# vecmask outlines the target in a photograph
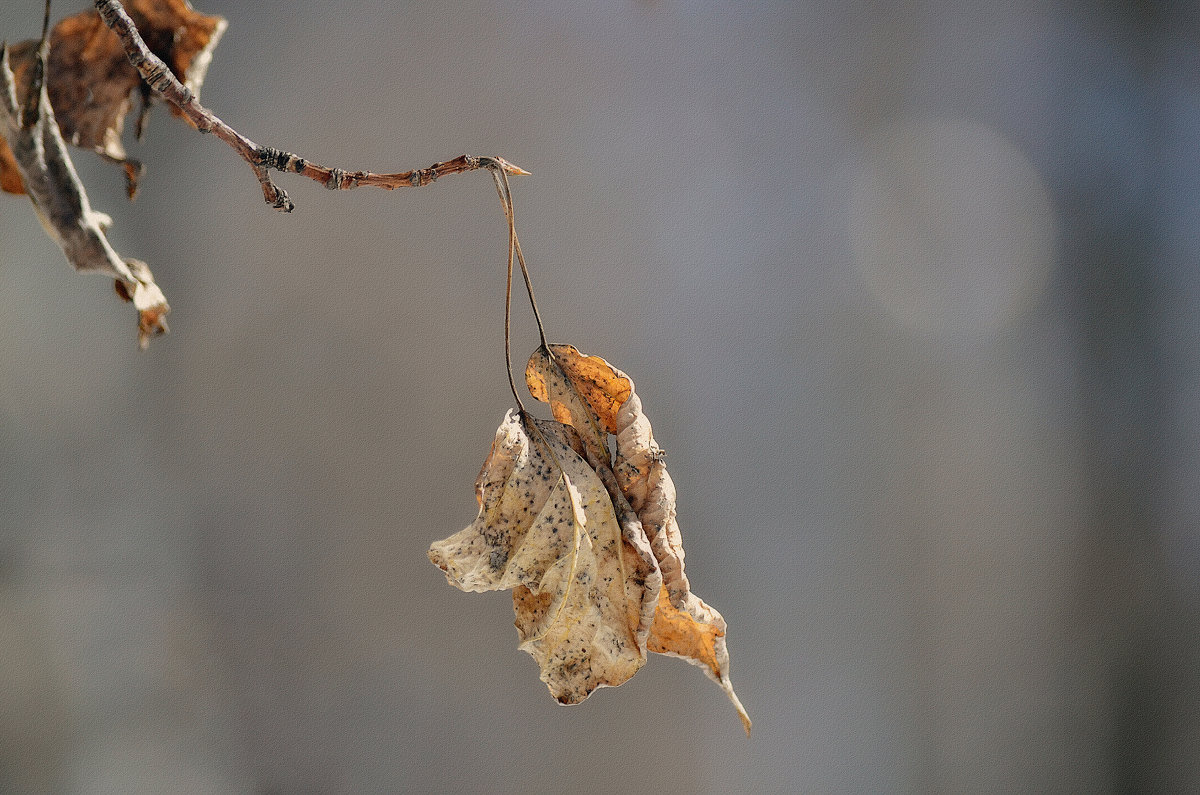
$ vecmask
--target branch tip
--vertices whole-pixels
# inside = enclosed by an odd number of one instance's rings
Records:
[[[506,174],[514,176],[519,176],[532,175],[530,172],[508,161],[501,157],[495,156],[486,158],[480,158],[481,161],[490,161],[490,163],[484,162],[483,165],[489,168],[497,168]]]

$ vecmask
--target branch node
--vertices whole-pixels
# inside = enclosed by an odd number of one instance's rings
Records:
[[[254,159],[256,164],[265,169],[272,169],[282,172],[302,173],[307,163],[305,159],[290,153],[272,147],[260,146],[254,151]]]
[[[265,169],[279,169],[279,164],[283,155],[283,151],[267,146],[261,146],[254,153],[254,159],[256,164]]]
[[[267,171],[264,168],[259,174],[263,192],[264,198],[273,208],[282,212],[289,213],[293,211],[295,206],[285,191],[273,183]]]
[[[334,190],[342,189],[349,174],[346,170],[335,167],[330,169],[330,174],[324,185],[327,189]]]

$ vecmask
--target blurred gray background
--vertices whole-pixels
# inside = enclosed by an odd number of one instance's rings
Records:
[[[729,620],[734,683],[756,724],[749,742],[723,695],[692,666],[656,655],[631,682],[572,709],[555,705],[516,640],[508,594],[460,594],[426,558],[427,546],[475,518],[473,482],[510,400],[502,360],[504,217],[487,173],[460,175],[419,190],[331,192],[293,175],[278,178],[298,205],[290,217],[269,210],[249,169],[225,146],[156,111],[145,144],[129,148],[150,167],[137,202],[124,201],[119,170],[81,152],[76,158],[97,207],[114,215],[116,249],[149,262],[172,304],[171,335],[138,352],[131,313],[103,279],[74,275],[23,199],[0,195],[0,790],[18,792],[881,792],[1178,791],[1199,788],[1200,418],[1200,16],[1194,3],[516,2],[418,3],[206,0],[199,9],[230,19],[202,95],[208,107],[249,137],[329,165],[393,172],[468,153],[502,155],[534,173],[514,181],[518,225],[551,337],[604,356],[633,376],[673,468],[693,588]],[[37,35],[41,2],[7,0],[0,8],[0,33],[12,42]],[[525,301],[516,300],[515,361],[522,363],[536,342]],[[56,2],[56,17],[87,5]]]

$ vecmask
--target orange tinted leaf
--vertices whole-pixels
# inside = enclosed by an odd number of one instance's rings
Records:
[[[2,135],[0,135],[0,190],[14,194],[24,194],[24,188],[16,162]]]
[[[531,396],[549,403],[556,418],[575,427],[583,438],[607,450],[606,432],[616,435],[616,450],[611,464],[621,495],[636,513],[662,573],[664,598],[659,598],[648,647],[652,651],[679,657],[701,667],[727,694],[749,734],[750,721],[729,679],[729,658],[725,641],[726,625],[721,615],[692,593],[684,568],[684,551],[676,514],[676,491],[665,464],[665,452],[658,446],[631,378],[599,357],[583,354],[572,345],[554,344],[533,353],[525,373]]]
[[[690,592],[678,607],[668,598],[664,587],[662,596],[659,600],[648,646],[648,651],[678,657],[702,668],[707,676],[720,686],[732,703],[748,736],[751,731],[752,722],[734,690],[729,675],[729,658],[725,640],[726,624],[721,615]]]
[[[632,393],[632,384],[624,374],[614,368],[601,357],[584,355],[571,345],[553,344],[548,347],[563,375],[607,433],[616,434],[616,414]],[[545,361],[547,351],[539,350],[531,358],[526,371],[527,385],[534,399],[550,403],[554,412],[563,411],[561,402],[550,400],[547,382],[555,380],[556,375]],[[564,422],[568,421],[556,413],[556,418]]]

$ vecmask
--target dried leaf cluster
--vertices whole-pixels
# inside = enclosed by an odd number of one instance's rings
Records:
[[[46,231],[77,271],[98,273],[114,278],[118,295],[133,303],[138,313],[138,341],[144,349],[153,335],[164,333],[169,306],[147,263],[119,256],[106,237],[111,218],[93,209],[71,160],[66,143],[89,149],[124,167],[130,199],[136,192],[143,166],[127,156],[120,138],[136,90],[143,104],[137,123],[139,137],[153,96],[131,64],[122,45],[93,9],[63,19],[41,39],[3,48],[0,63],[0,188],[8,192],[28,195]],[[200,88],[211,54],[225,27],[224,19],[196,14],[184,0],[135,0],[129,5],[150,39],[196,92]]]
[[[367,185],[386,189],[430,185],[442,176],[483,169],[517,175],[529,173],[500,157],[464,155],[421,169],[382,174],[324,166],[306,158],[252,142],[200,104],[198,94],[216,46],[227,24],[223,18],[196,13],[186,0],[94,0],[95,9],[68,17],[49,30],[49,0],[42,38],[5,48],[4,99],[0,121],[0,189],[30,197],[46,229],[78,271],[103,273],[116,279],[118,295],[136,304],[139,311],[139,342],[144,349],[151,335],[166,332],[165,315],[170,310],[144,262],[120,259],[105,238],[110,218],[92,210],[66,149],[65,140],[124,167],[129,198],[135,197],[143,166],[127,156],[120,138],[136,92],[142,102],[135,129],[141,138],[149,108],[155,96],[165,99],[173,115],[230,145],[253,170],[267,202],[274,208],[290,213],[295,204],[271,179],[271,170],[299,174],[338,191]]]
[[[534,657],[551,692],[561,703],[578,704],[598,687],[621,685],[646,662],[647,651],[676,656],[698,666],[726,692],[748,732],[751,723],[730,682],[725,623],[721,615],[692,593],[684,569],[684,553],[676,515],[676,491],[631,378],[599,357],[584,355],[571,345],[542,346],[530,359],[524,376],[531,395],[549,404],[555,420],[540,420],[521,410],[510,411],[499,429],[475,486],[480,512],[471,526],[431,546],[429,556],[453,585],[465,591],[512,590],[520,647]],[[610,451],[609,436],[615,437],[615,450]]]
[[[98,12],[92,9],[61,19],[51,30],[49,51],[45,67],[45,86],[63,138],[74,146],[95,151],[103,157],[124,167],[130,198],[136,193],[138,180],[144,169],[140,162],[128,158],[122,140],[126,117],[132,108],[135,92],[141,104],[135,127],[137,137],[141,140],[154,95],[131,63],[118,37],[105,25]],[[184,0],[131,0],[124,4],[150,50],[164,60],[195,94],[199,93],[214,51],[228,23],[222,17],[199,14]],[[39,41],[30,39],[10,47],[9,55],[19,102],[23,101],[38,59]],[[0,188],[11,193],[23,193],[20,172],[9,148],[0,140]],[[179,111],[171,106],[172,114],[179,116]]]

